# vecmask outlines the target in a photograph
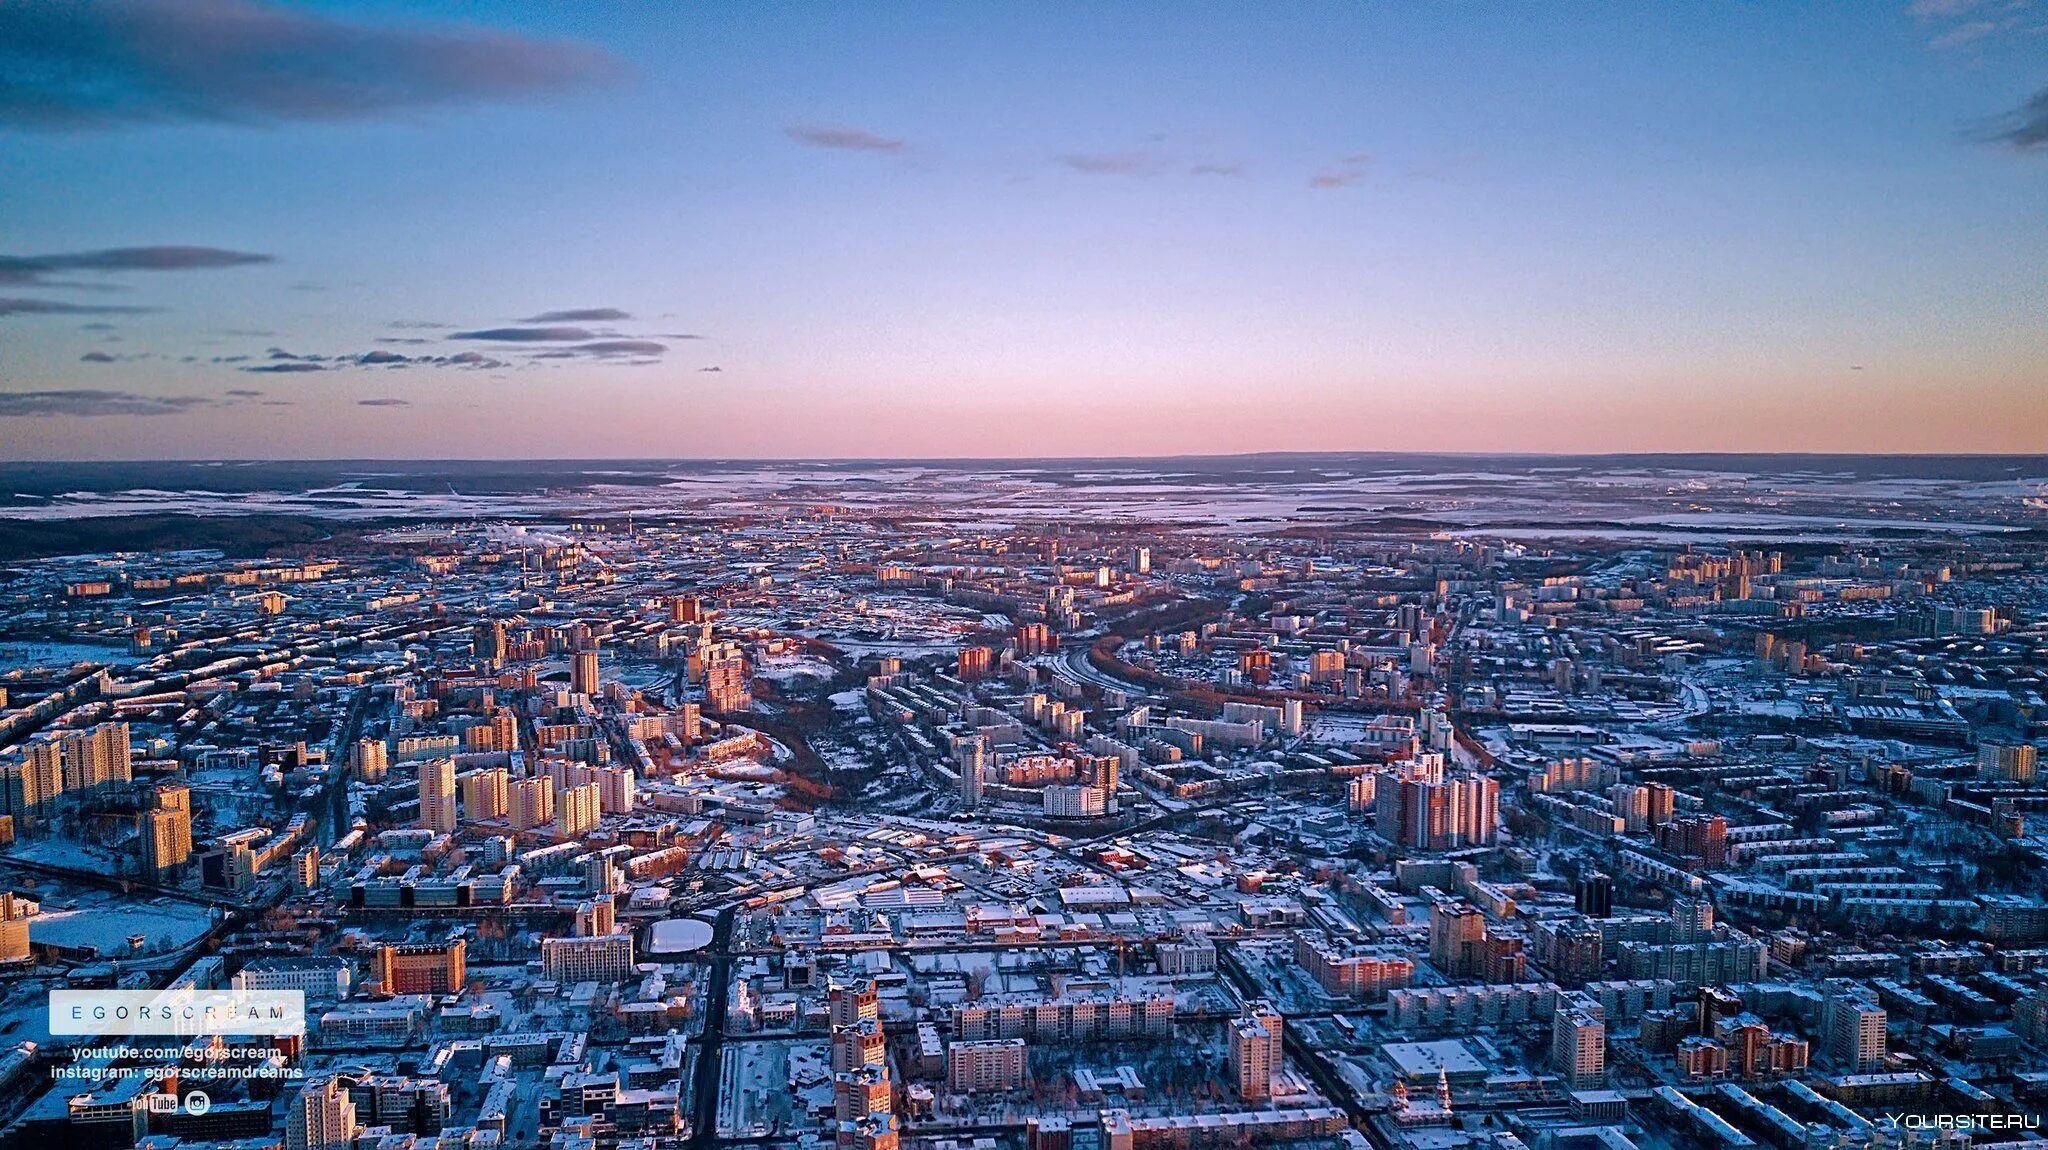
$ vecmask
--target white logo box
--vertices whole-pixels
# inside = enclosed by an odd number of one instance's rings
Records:
[[[49,1023],[52,1036],[109,1036],[113,1035],[192,1036],[219,1035],[276,1037],[304,1035],[306,1028],[305,995],[300,990],[204,990],[184,988],[171,990],[52,990],[49,999]]]

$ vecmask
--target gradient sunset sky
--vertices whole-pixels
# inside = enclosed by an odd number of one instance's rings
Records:
[[[1637,5],[1384,3],[270,4],[240,0],[0,0],[0,458],[1027,456],[1310,450],[1623,451],[1645,450],[2040,451],[2048,448],[2048,0]]]

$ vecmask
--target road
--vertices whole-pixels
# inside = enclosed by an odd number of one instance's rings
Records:
[[[717,1140],[717,1111],[720,1088],[720,1074],[728,1001],[728,986],[732,961],[732,930],[735,908],[728,907],[718,912],[714,923],[713,936],[704,953],[711,964],[705,985],[704,1027],[698,1042],[690,1100],[690,1131],[687,1145],[694,1150],[709,1150]]]
[[[1377,1147],[1383,1148],[1379,1133],[1371,1122],[1372,1112],[1360,1104],[1354,1092],[1346,1085],[1320,1052],[1307,1047],[1297,1026],[1283,1026],[1283,1052],[1305,1071],[1324,1097],[1342,1108],[1352,1126]],[[1219,972],[1234,985],[1246,1000],[1265,997],[1263,990],[1243,967],[1233,945],[1219,948]],[[1299,1019],[1306,1016],[1297,1014],[1290,1017]]]
[[[1053,672],[1058,676],[1086,685],[1092,685],[1108,690],[1115,690],[1138,696],[1150,694],[1150,689],[1141,685],[1124,681],[1095,667],[1090,658],[1090,645],[1077,645],[1064,649],[1052,665]]]

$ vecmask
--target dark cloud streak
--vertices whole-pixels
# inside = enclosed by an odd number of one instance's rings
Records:
[[[785,129],[785,134],[797,142],[811,147],[883,154],[895,154],[903,152],[907,146],[904,140],[882,136],[862,128],[835,124],[792,125]]]
[[[19,298],[0,298],[0,317],[15,315],[82,315],[135,314],[155,311],[159,309],[149,307],[114,305],[89,305],[47,300]]]
[[[592,355],[661,355],[668,349],[663,344],[653,341],[622,339],[598,341],[580,344],[570,350]]]
[[[570,326],[551,326],[547,327],[506,327],[457,332],[446,338],[457,340],[473,340],[507,342],[576,342],[600,338],[602,334],[585,328]]]
[[[1988,141],[2018,151],[2032,153],[2048,152],[2048,89],[2044,89],[1992,125],[1983,137]]]
[[[518,321],[523,324],[548,324],[617,321],[632,319],[631,313],[615,308],[600,308],[574,309],[544,312]]]
[[[131,392],[103,389],[57,389],[20,392],[0,392],[0,418],[43,417],[157,416],[178,414],[193,408],[212,405],[212,400],[196,396],[152,396]]]
[[[27,284],[45,283],[49,286],[96,287],[104,285],[62,284],[51,283],[44,278],[51,273],[70,271],[107,272],[149,271],[158,272],[224,268],[273,262],[272,256],[203,246],[159,245],[33,256],[0,255],[0,283]],[[0,101],[4,101],[5,81],[0,79]]]
[[[360,120],[440,105],[530,99],[611,82],[624,72],[617,59],[593,46],[458,25],[396,27],[356,23],[314,12],[250,0],[100,0],[94,3],[52,3],[47,0],[0,0],[0,124],[51,130],[74,130],[181,121],[247,123]]]

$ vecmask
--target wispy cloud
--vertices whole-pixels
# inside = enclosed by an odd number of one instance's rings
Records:
[[[666,346],[658,342],[643,340],[622,339],[597,341],[576,345],[572,350],[591,355],[659,355],[666,352]]]
[[[1368,178],[1371,155],[1363,153],[1356,153],[1339,158],[1335,163],[1326,166],[1310,177],[1309,186],[1316,189],[1328,190],[1350,187],[1364,182]]]
[[[270,374],[296,374],[337,371],[358,367],[369,368],[443,367],[452,368],[502,368],[510,366],[504,361],[477,351],[465,351],[442,355],[411,355],[382,348],[336,355],[294,353],[281,348],[269,348],[262,362],[250,363],[253,357],[246,355],[216,356],[210,361],[217,364],[248,364],[237,369],[244,372]]]
[[[2033,153],[2048,152],[2048,88],[2036,94],[2011,112],[1995,121],[1979,135],[1986,141],[2023,152]]]
[[[1092,175],[1148,176],[1160,175],[1170,169],[1171,163],[1167,158],[1156,153],[1139,151],[1111,153],[1072,153],[1058,157],[1058,162],[1071,170]]]
[[[399,398],[365,398],[357,401],[358,406],[375,407],[401,407],[410,406],[410,401]]]
[[[1973,20],[1960,23],[1937,35],[1929,43],[1933,48],[1957,48],[1997,35],[2002,29],[2001,23],[1985,20]]]
[[[240,354],[212,356],[211,363],[231,366],[244,373],[277,375],[348,372],[357,370],[400,371],[413,368],[487,370],[540,366],[531,361],[584,359],[618,365],[654,363],[670,349],[657,338],[570,323],[547,323],[534,326],[513,326],[456,331],[432,340],[421,337],[381,336],[369,341],[382,346],[333,354],[301,352],[278,346],[267,347],[260,355]],[[632,318],[629,313],[617,308],[586,308],[541,313],[535,320],[581,318],[596,321]],[[429,353],[426,346],[445,340],[520,345],[518,358],[509,362],[495,353],[514,351],[514,347]],[[394,326],[414,328],[446,326],[410,320]]]
[[[636,338],[574,326],[492,328],[452,333],[449,339],[550,345],[547,350],[534,353],[534,359],[565,359],[583,356],[602,358],[629,356],[659,356],[667,351],[666,345],[655,340]]]
[[[50,273],[79,272],[178,271],[232,267],[273,262],[272,256],[203,246],[158,245],[30,256],[0,255],[0,283],[23,284],[47,283]],[[0,107],[4,107],[6,88],[0,85]],[[5,48],[0,46],[0,56],[4,56]]]
[[[632,319],[631,314],[618,308],[603,307],[599,308],[574,309],[544,312],[518,321],[523,324],[547,324],[618,321]]]
[[[574,342],[601,338],[602,333],[575,326],[547,326],[543,327],[502,327],[455,332],[446,338],[457,340],[471,340],[505,342]]]
[[[1240,161],[1190,156],[1154,146],[1146,146],[1131,150],[1100,152],[1074,152],[1054,157],[1056,163],[1072,171],[1088,175],[1135,177],[1155,177],[1178,174],[1196,177],[1234,177],[1244,175],[1247,166]],[[1157,142],[1164,137],[1152,137]]]
[[[197,407],[212,405],[213,401],[204,397],[184,395],[158,396],[108,389],[57,389],[20,392],[0,392],[0,417],[74,417],[175,415]]]
[[[150,307],[115,305],[91,305],[39,299],[21,298],[0,298],[0,317],[15,315],[92,315],[145,313],[160,310]]]
[[[906,141],[881,135],[863,128],[837,124],[803,124],[785,127],[785,135],[801,144],[819,148],[887,154],[901,153],[907,149]]]
[[[43,129],[87,129],[172,121],[257,122],[364,119],[438,105],[528,99],[609,82],[624,72],[619,61],[593,46],[464,26],[400,26],[353,22],[299,8],[248,0],[97,0],[93,3],[50,3],[43,0],[0,1],[0,124]]]
[[[1929,36],[1928,46],[1935,49],[1954,50],[2007,35],[2038,35],[2048,30],[2048,23],[2035,0],[1916,0],[1907,7]]]

